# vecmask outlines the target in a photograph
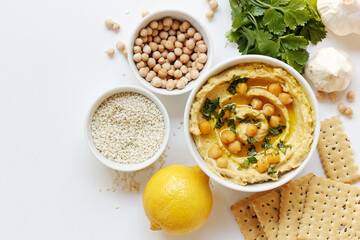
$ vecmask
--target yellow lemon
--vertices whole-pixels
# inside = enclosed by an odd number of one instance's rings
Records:
[[[171,165],[160,170],[154,174],[146,185],[143,196],[143,206],[146,214],[150,222],[150,228],[153,230],[161,230],[171,235],[181,235],[189,233],[198,229],[205,223],[209,216],[212,206],[212,194],[209,185],[209,177],[197,166],[192,167],[181,165]]]

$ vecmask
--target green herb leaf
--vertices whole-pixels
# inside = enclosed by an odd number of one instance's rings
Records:
[[[257,155],[256,149],[254,145],[250,145],[252,146],[248,148],[248,152],[247,153],[249,156],[253,156]]]
[[[245,77],[246,78],[241,78],[240,76],[234,75],[233,74],[232,81],[230,83],[229,88],[228,86],[227,91],[233,95],[236,94],[236,86],[240,83],[246,83],[249,79]]]
[[[276,128],[270,128],[268,131],[270,135],[278,135],[282,133],[282,130],[286,128],[286,126],[282,125],[280,125]]]
[[[273,165],[270,165],[267,171],[267,174],[270,175],[274,175],[276,173],[275,168],[275,164],[271,164]]]
[[[240,166],[243,168],[248,168],[249,164],[249,160],[247,159],[245,159],[241,164]]]
[[[299,35],[303,36],[309,41],[313,44],[315,45],[320,42],[320,41],[326,37],[327,32],[326,32],[324,24],[320,20],[310,19],[301,29]]]
[[[230,126],[230,131],[234,132],[235,133],[236,133],[236,129],[235,120],[234,119],[230,119],[228,123],[229,128]]]
[[[207,98],[203,106],[200,111],[203,115],[203,116],[206,120],[210,120],[212,115],[216,118],[217,118],[217,114],[216,109],[220,106],[219,102],[219,98],[213,99],[215,100],[211,100]]]
[[[261,124],[260,122],[257,126],[257,129],[260,129],[261,128]]]
[[[279,148],[285,155],[286,153],[287,148],[291,148],[291,145],[285,145],[280,139],[280,141],[277,145],[278,149]]]
[[[249,162],[249,164],[255,164],[259,161],[255,158],[257,157],[251,156],[253,157],[249,157],[247,158]]]
[[[259,142],[257,140],[252,137],[248,137],[247,140],[248,144],[253,144]]]
[[[240,119],[242,118],[238,118],[236,119],[240,122],[238,123],[251,123],[251,120],[249,116],[244,117],[246,118]]]
[[[221,128],[224,124],[224,120],[226,120],[222,117],[225,115],[226,111],[233,111],[235,115],[236,114],[235,105],[233,104],[229,104],[224,108],[222,109],[217,119],[217,121],[215,125],[215,128]]]
[[[308,44],[308,40],[305,37],[301,36],[295,36],[294,34],[290,34],[279,38],[284,47],[290,50],[294,50],[305,49]]]
[[[286,25],[284,21],[284,16],[280,13],[275,10],[276,9],[270,8],[265,12],[263,19],[263,23],[268,27],[269,31],[275,34],[280,35],[286,32]]]
[[[270,142],[270,138],[268,134],[267,136],[265,136],[264,144],[262,144],[262,147],[266,149],[265,150],[269,149],[273,147],[271,143]]]

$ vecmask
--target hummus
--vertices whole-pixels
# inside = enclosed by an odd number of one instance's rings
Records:
[[[220,177],[237,184],[244,185],[278,179],[281,175],[299,166],[309,153],[313,139],[313,134],[315,126],[315,113],[306,92],[293,76],[283,69],[260,63],[248,63],[238,65],[210,78],[197,94],[190,113],[190,131],[199,152],[209,168]]]

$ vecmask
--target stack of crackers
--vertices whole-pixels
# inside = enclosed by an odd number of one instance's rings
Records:
[[[354,161],[353,153],[348,139],[342,128],[340,117],[336,116],[322,121],[320,137],[318,148],[321,161],[328,178],[317,177],[312,173],[290,182],[280,188],[267,192],[257,193],[232,205],[231,210],[245,239],[252,240],[267,239],[271,240],[294,239],[302,240],[319,239],[360,239],[360,188],[347,184],[360,179],[360,174],[357,172],[358,168]]]

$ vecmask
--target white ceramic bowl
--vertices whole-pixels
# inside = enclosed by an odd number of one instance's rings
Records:
[[[148,166],[157,160],[164,151],[168,142],[170,130],[170,122],[168,114],[164,106],[160,100],[153,94],[145,89],[133,86],[120,86],[112,89],[106,92],[96,99],[96,100],[92,105],[88,113],[85,125],[85,137],[87,144],[94,155],[99,161],[108,167],[116,170],[123,171],[136,171],[144,168]],[[158,150],[152,157],[145,161],[140,163],[128,164],[124,164],[118,163],[108,159],[101,154],[96,148],[94,144],[91,136],[91,132],[90,125],[94,114],[96,110],[104,100],[113,95],[122,92],[133,92],[141,94],[147,97],[151,100],[157,105],[161,112],[164,118],[165,128],[165,132],[163,142]]]
[[[211,65],[213,58],[213,47],[212,40],[205,27],[200,24],[198,20],[194,17],[185,12],[177,10],[164,10],[155,12],[148,15],[136,26],[131,36],[130,41],[127,46],[129,46],[128,51],[128,60],[130,68],[136,77],[140,82],[144,86],[152,92],[164,95],[179,95],[188,92],[194,88],[198,83],[200,78],[207,72]],[[198,79],[190,81],[185,87],[185,88],[180,90],[176,89],[170,91],[166,89],[153,87],[150,82],[146,81],[139,73],[135,63],[133,60],[133,48],[135,39],[138,37],[140,30],[148,25],[151,21],[155,20],[159,20],[163,18],[168,16],[181,21],[187,20],[198,32],[200,32],[207,47],[207,56],[208,58],[206,63],[201,71]]]
[[[303,77],[294,69],[290,66],[276,59],[264,56],[256,55],[246,55],[233,58],[225,61],[212,68],[207,74],[202,76],[199,80],[200,84],[195,88],[193,90],[189,96],[186,106],[184,116],[184,126],[186,142],[195,161],[206,174],[220,184],[224,186],[235,190],[247,192],[257,192],[269,190],[280,186],[286,183],[295,177],[305,166],[309,162],[318,142],[320,127],[318,105],[316,98],[311,88]],[[205,162],[199,153],[189,130],[189,119],[191,107],[197,93],[206,82],[209,77],[216,75],[225,70],[239,64],[248,62],[259,62],[268,64],[277,67],[281,67],[293,75],[308,94],[309,97],[315,111],[316,123],[311,148],[308,155],[299,167],[281,176],[278,181],[271,181],[262,183],[252,184],[244,186],[239,185],[223,179],[218,176],[208,168]]]

